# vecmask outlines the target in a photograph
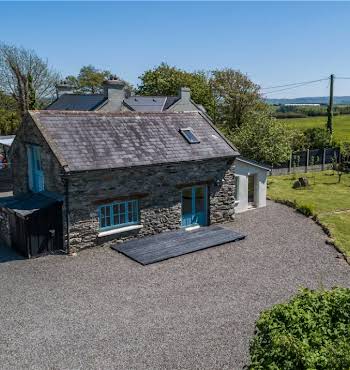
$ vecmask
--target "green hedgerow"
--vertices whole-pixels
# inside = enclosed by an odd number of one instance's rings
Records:
[[[249,367],[250,370],[334,370],[350,370],[350,289],[342,288],[335,288],[329,291],[324,290],[318,291],[303,289],[288,303],[275,305],[273,308],[262,313],[258,321],[256,334],[251,343],[250,349],[251,363]]]

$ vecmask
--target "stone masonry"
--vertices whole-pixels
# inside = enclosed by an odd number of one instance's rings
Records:
[[[222,159],[212,159],[199,162],[187,162],[172,164],[152,166],[137,167],[107,171],[94,171],[72,174],[69,179],[70,239],[70,246],[73,251],[96,245],[109,244],[125,240],[180,228],[181,220],[181,189],[193,185],[207,183],[209,198],[209,223],[228,222],[234,219],[234,166],[232,160]],[[139,199],[141,229],[126,232],[105,237],[98,237],[99,230],[98,219],[98,205],[111,202],[119,199]]]

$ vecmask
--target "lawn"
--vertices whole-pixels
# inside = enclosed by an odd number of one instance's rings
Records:
[[[324,127],[328,117],[323,116],[321,117],[314,117],[290,119],[286,119],[280,120],[287,125],[287,127],[300,129],[304,130],[308,128],[319,127]],[[350,141],[350,115],[340,115],[334,117],[334,136],[335,140],[339,142]]]
[[[310,187],[302,189],[292,189],[293,182],[299,177],[298,173],[284,176],[274,176],[269,178],[268,185],[268,193],[271,199],[278,200],[287,200],[291,202],[296,202],[298,206],[306,205],[310,207],[321,222],[324,225],[329,229],[336,245],[350,258],[350,174],[344,174],[341,179],[341,183],[338,183],[338,176],[331,171],[323,171],[323,172],[300,174],[300,176],[305,176],[309,179]]]

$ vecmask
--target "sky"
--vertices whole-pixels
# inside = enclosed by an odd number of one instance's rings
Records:
[[[336,77],[350,77],[350,25],[350,2],[217,2],[91,2],[27,2],[0,2],[0,41],[33,49],[63,76],[78,73],[81,66],[91,64],[101,69],[107,69],[135,85],[139,83],[138,77],[146,70],[156,66],[163,62],[189,71],[200,70],[210,70],[227,67],[240,70],[264,88],[286,84],[327,78],[331,73],[335,73],[335,95],[350,95],[350,80],[343,80]],[[272,98],[310,96],[323,96],[328,94],[329,82],[325,81],[267,95]]]

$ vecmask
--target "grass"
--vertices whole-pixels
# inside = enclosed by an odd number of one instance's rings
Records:
[[[331,171],[324,171],[312,173],[270,177],[268,183],[268,194],[271,199],[296,203],[297,207],[305,207],[309,208],[322,224],[328,228],[335,244],[346,256],[350,258],[350,174],[344,174],[341,179],[341,183],[338,183],[338,176]],[[310,187],[301,189],[293,189],[292,186],[296,179],[301,176],[309,178]]]
[[[325,127],[326,122],[328,117],[322,116],[320,117],[295,118],[289,119],[284,119],[279,121],[281,121],[291,128],[297,129],[304,130],[308,128],[321,127]],[[348,141],[350,142],[350,115],[340,115],[334,117],[334,137],[337,142],[341,142]]]

